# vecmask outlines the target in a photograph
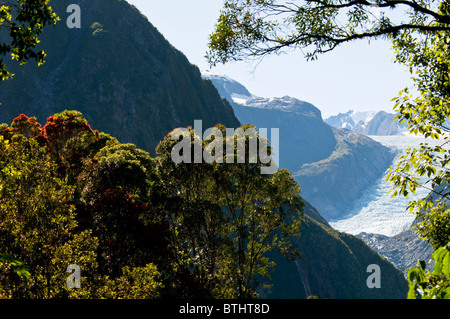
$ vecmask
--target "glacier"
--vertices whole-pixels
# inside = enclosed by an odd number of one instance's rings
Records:
[[[389,192],[391,188],[391,184],[386,181],[387,171],[377,182],[366,189],[358,200],[354,202],[347,215],[341,218],[329,221],[329,224],[334,228],[340,231],[355,235],[362,233],[361,232],[379,234],[391,237],[411,228],[415,216],[407,210],[408,203],[428,195],[429,190],[419,187],[415,194],[410,194],[407,199],[401,195],[393,198]],[[399,157],[407,147],[416,147],[421,143],[427,143],[431,145],[436,145],[439,141],[427,139],[413,135],[406,134],[398,136],[368,136],[371,138],[390,148],[394,149],[398,154],[393,162],[394,167]]]

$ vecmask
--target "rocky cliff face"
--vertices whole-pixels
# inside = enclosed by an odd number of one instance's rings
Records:
[[[204,77],[211,80],[217,88],[222,97],[227,98],[234,109],[236,115],[242,123],[249,123],[259,128],[279,128],[280,135],[279,166],[292,172],[297,181],[301,184],[302,194],[326,219],[333,219],[345,215],[350,204],[360,196],[363,189],[377,178],[379,178],[392,162],[394,155],[388,148],[363,135],[344,129],[335,129],[323,121],[320,110],[311,104],[291,97],[273,98],[265,98],[257,97],[252,94],[239,83],[225,76],[203,73]],[[356,119],[361,120],[370,118],[372,113],[362,114],[358,113]]]
[[[280,98],[256,98],[247,101],[245,105],[233,103],[233,107],[236,115],[241,122],[245,124],[249,123],[259,128],[278,128],[280,137],[279,142],[279,166],[294,172],[300,170],[303,164],[314,162],[329,157],[336,145],[336,140],[333,132],[331,128],[323,122],[320,111],[309,103],[285,96]]]
[[[123,142],[132,142],[154,154],[154,147],[164,135],[176,127],[192,125],[194,119],[203,119],[205,127],[221,123],[229,127],[237,127],[240,123],[236,117],[230,104],[222,99],[211,82],[202,80],[198,69],[190,64],[182,53],[173,48],[139,12],[125,1],[114,0],[76,1],[82,7],[82,29],[68,29],[65,25],[65,8],[75,1],[59,0],[54,3],[55,10],[63,18],[56,28],[48,30],[41,38],[41,45],[48,54],[47,63],[38,68],[30,64],[19,68],[12,66],[16,78],[0,85],[0,97],[2,104],[0,122],[10,123],[20,112],[44,122],[46,117],[66,109],[78,109],[93,126],[118,138]],[[274,288],[265,296],[275,298],[299,298],[316,295],[322,298],[404,298],[406,285],[402,275],[389,263],[357,238],[333,230],[317,210],[307,203],[301,238],[294,243],[303,256],[295,263],[279,262],[274,275]],[[292,154],[293,162],[285,164],[297,172],[305,164],[311,164],[331,157],[340,158],[336,150],[342,149],[346,143],[353,145],[352,138],[340,136],[324,123],[318,110],[308,103],[286,97],[278,99],[262,99],[251,101],[252,108],[235,108],[243,117],[248,111],[246,122],[264,127],[253,120],[264,121],[276,118],[278,127],[287,127],[285,156]],[[386,284],[380,289],[369,289],[365,283],[368,275],[366,271],[368,264],[379,264]],[[343,174],[342,181],[337,177],[333,196],[337,197],[348,191],[348,187],[353,181]],[[232,102],[254,99],[248,91],[235,87],[235,95],[230,97]],[[337,164],[322,169],[338,172],[343,168]],[[320,182],[314,183],[314,187],[324,187]],[[379,152],[386,151],[380,147]]]
[[[36,117],[43,123],[47,117],[67,109],[77,109],[95,127],[116,137],[122,142],[131,142],[155,155],[155,145],[174,128],[192,125],[195,119],[202,119],[206,128],[221,123],[232,128],[240,125],[229,103],[222,99],[213,85],[208,81],[203,80],[197,67],[191,65],[184,55],[168,43],[164,38],[138,10],[124,1],[115,0],[77,1],[81,9],[81,29],[69,29],[66,24],[68,5],[75,2],[71,0],[59,0],[51,4],[61,19],[55,28],[48,27],[41,37],[40,47],[47,53],[46,63],[39,68],[31,63],[20,67],[10,63],[15,76],[13,80],[4,82],[0,86],[2,109],[0,113],[0,123],[9,123],[21,113]]]
[[[358,234],[357,237],[360,238],[379,253],[384,256],[399,269],[405,272],[417,265],[417,261],[422,260],[428,262],[431,258],[433,251],[432,247],[425,241],[420,239],[414,230],[408,230],[392,237],[379,234],[363,233]]]

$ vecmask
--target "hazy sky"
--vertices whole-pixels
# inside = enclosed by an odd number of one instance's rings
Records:
[[[306,62],[299,50],[280,55],[267,57],[257,65],[246,62],[236,62],[215,67],[210,71],[221,74],[225,74],[243,84],[251,93],[263,97],[279,97],[287,95],[312,103],[321,110],[324,118],[350,109],[357,110],[384,110],[392,113],[393,104],[391,100],[402,89],[412,83],[406,68],[392,62],[393,55],[389,42],[380,40],[371,42],[361,41],[344,45],[320,57],[318,61]],[[202,70],[210,70],[209,66],[204,56],[207,50],[208,36],[212,32],[222,6],[223,0],[126,0],[138,8],[172,45],[184,53],[190,61]]]

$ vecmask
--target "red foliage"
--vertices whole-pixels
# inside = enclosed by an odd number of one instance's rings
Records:
[[[95,134],[90,125],[75,112],[64,112],[64,113],[55,115],[48,118],[46,124],[42,130],[41,134],[35,138],[41,143],[50,144],[55,147],[63,147],[68,140],[73,137],[77,136],[81,136],[86,133],[90,133]]]
[[[45,125],[35,139],[41,146],[46,146],[50,156],[58,166],[58,175],[63,176],[71,174],[70,178],[74,178],[82,171],[82,159],[89,154],[87,148],[90,143],[100,140],[98,131],[94,131],[78,111],[65,111],[49,117]],[[72,142],[68,143],[69,139]]]
[[[3,136],[5,140],[10,140],[13,135],[13,129],[9,128],[5,129],[0,131],[0,136]]]
[[[21,114],[14,119],[10,127],[1,131],[0,130],[0,135],[4,136],[6,140],[7,139],[11,139],[13,135],[21,134],[29,138],[33,138],[41,134],[41,124],[37,122],[35,117],[29,117],[23,114]]]
[[[37,122],[35,117],[28,117],[26,116],[27,115],[21,114],[13,120],[11,127],[13,130],[15,134],[21,134],[29,138],[35,137],[39,135],[41,131],[41,124]]]

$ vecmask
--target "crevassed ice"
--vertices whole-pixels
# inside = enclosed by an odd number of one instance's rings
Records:
[[[355,202],[348,215],[338,220],[333,220],[329,221],[330,225],[337,230],[356,235],[362,232],[382,234],[388,236],[393,236],[411,228],[415,216],[407,210],[408,203],[413,200],[422,198],[428,194],[428,190],[421,188],[418,189],[415,194],[410,194],[407,199],[400,195],[392,199],[389,191],[392,185],[386,181],[386,174],[384,174],[376,183],[363,192],[362,196]],[[409,146],[416,146],[420,143],[426,142],[424,138],[411,135],[403,135],[398,136],[370,136],[370,137],[386,146],[400,150],[404,150]],[[437,143],[439,142],[427,139],[428,144]]]

